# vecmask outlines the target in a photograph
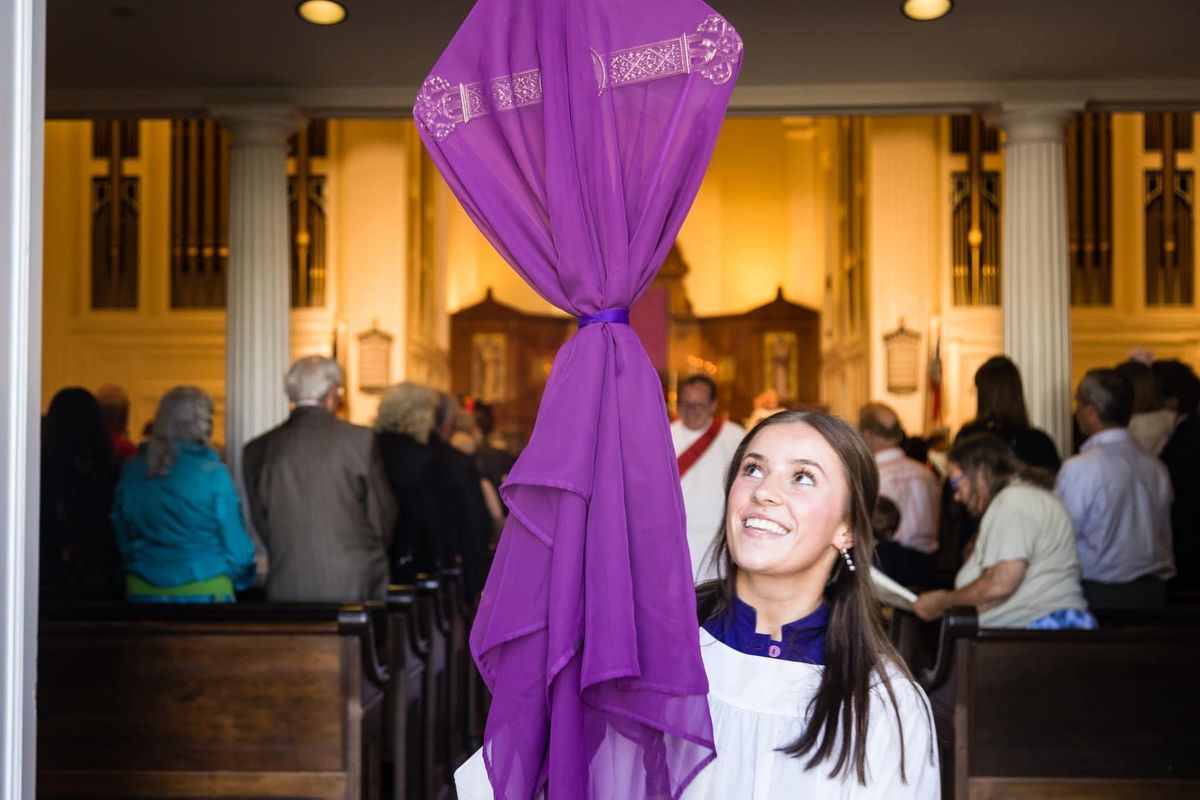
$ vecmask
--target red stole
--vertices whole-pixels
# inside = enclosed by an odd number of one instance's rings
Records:
[[[681,478],[701,458],[717,437],[724,423],[724,418],[720,416],[715,416],[711,424],[700,437],[696,440],[682,453],[678,457],[678,470]]]

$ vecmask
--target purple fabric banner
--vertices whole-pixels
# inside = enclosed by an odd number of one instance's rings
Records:
[[[678,477],[659,380],[632,328],[603,320],[581,327],[556,356],[531,439],[502,491],[511,511],[471,634],[471,650],[494,696],[484,739],[484,757],[497,798],[525,800],[546,786],[550,798],[675,798],[714,754]],[[697,0],[479,0],[423,85],[413,111],[423,139],[444,178],[483,233],[517,272],[549,302],[579,318],[631,307],[663,262],[694,199],[713,149],[741,60],[742,42],[731,25]]]

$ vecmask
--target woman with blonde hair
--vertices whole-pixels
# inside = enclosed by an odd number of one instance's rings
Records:
[[[435,570],[439,566],[453,566],[455,540],[446,528],[442,510],[436,501],[432,485],[434,454],[428,443],[435,424],[440,395],[435,389],[411,382],[404,382],[389,388],[381,398],[374,427],[376,431],[387,477],[399,509],[389,555],[393,582],[411,582],[417,573]]]
[[[213,402],[207,393],[197,387],[181,386],[169,390],[160,402],[149,441],[125,464],[116,490],[111,514],[126,573],[126,595],[130,601],[184,603],[235,602],[235,590],[250,588],[256,576],[255,549],[243,523],[240,499],[229,472],[210,444],[213,427]]]

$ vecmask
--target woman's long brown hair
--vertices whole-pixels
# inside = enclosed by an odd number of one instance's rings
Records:
[[[841,458],[848,485],[847,521],[855,539],[851,555],[858,569],[850,572],[842,558],[837,559],[824,594],[831,608],[825,648],[825,662],[818,690],[810,705],[808,722],[798,738],[782,750],[793,757],[807,757],[806,768],[811,769],[824,762],[833,762],[830,778],[853,771],[860,784],[866,784],[866,750],[872,684],[881,684],[890,700],[899,730],[901,779],[905,780],[903,726],[888,672],[889,667],[912,680],[884,631],[869,568],[874,558],[874,543],[870,519],[878,496],[879,476],[874,457],[856,430],[841,418],[816,410],[783,411],[759,422],[742,440],[729,467],[725,483],[726,509],[720,531],[705,559],[718,558],[719,578],[697,587],[700,620],[714,618],[730,605],[736,593],[737,568],[730,555],[725,520],[730,489],[739,472],[746,449],[761,430],[771,425],[803,423],[815,429]]]

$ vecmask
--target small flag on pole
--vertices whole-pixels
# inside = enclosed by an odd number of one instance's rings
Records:
[[[942,364],[940,351],[941,339],[941,334],[939,330],[929,368],[929,403],[931,428],[935,428],[940,425],[943,416],[942,393]]]

